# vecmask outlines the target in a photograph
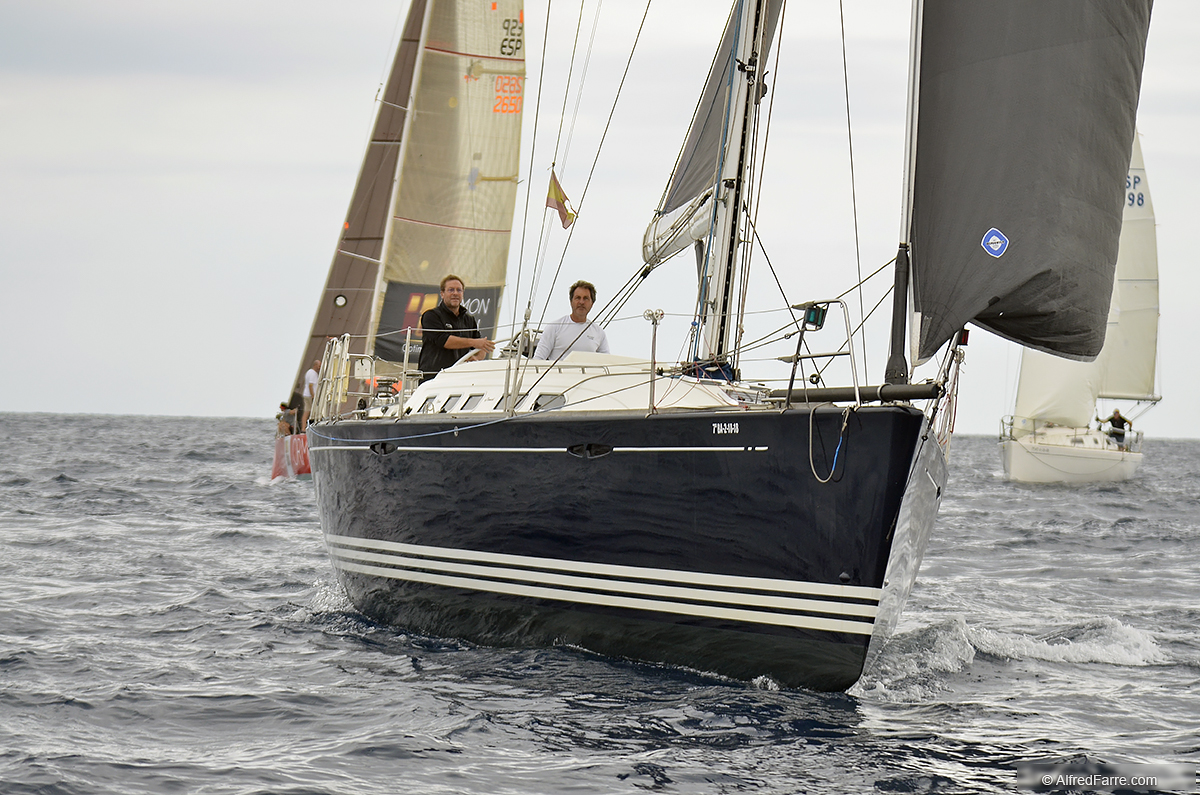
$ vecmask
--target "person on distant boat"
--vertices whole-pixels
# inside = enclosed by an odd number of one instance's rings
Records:
[[[311,368],[305,373],[304,382],[302,393],[304,408],[301,426],[301,430],[305,429],[307,426],[317,386],[321,364],[321,359],[313,360]]]
[[[423,382],[434,377],[442,370],[456,363],[466,351],[473,350],[467,358],[483,358],[495,348],[494,343],[481,335],[476,318],[462,305],[466,285],[460,277],[448,274],[440,282],[440,300],[437,306],[421,314],[422,344],[419,362]]]
[[[1107,423],[1111,426],[1108,434],[1117,444],[1119,449],[1123,451],[1127,449],[1126,444],[1126,426],[1131,430],[1133,425],[1132,421],[1122,416],[1119,409],[1114,409],[1110,416],[1100,421],[1101,424]]]
[[[296,433],[296,413],[295,409],[289,408],[288,403],[282,402],[279,405],[279,412],[276,416],[277,422],[277,438],[284,436],[291,435]]]
[[[542,333],[533,357],[537,359],[556,360],[570,351],[609,353],[609,346],[604,330],[587,319],[595,300],[595,287],[589,282],[581,280],[574,283],[570,289],[571,314],[548,323]]]

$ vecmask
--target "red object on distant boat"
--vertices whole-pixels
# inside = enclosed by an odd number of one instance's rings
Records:
[[[308,443],[306,434],[294,434],[276,438],[275,443],[275,452],[271,475],[272,480],[278,477],[294,477],[311,475],[308,454]]]

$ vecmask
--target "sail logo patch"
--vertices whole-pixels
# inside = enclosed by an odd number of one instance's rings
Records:
[[[991,256],[997,258],[1001,257],[1005,252],[1009,244],[1008,238],[996,228],[991,228],[982,238],[981,245],[986,252]]]

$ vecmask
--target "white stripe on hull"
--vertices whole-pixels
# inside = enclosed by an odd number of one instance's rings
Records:
[[[336,565],[343,570],[393,579],[545,599],[870,636],[881,590],[873,588],[602,564],[404,544],[332,535],[326,537]],[[870,604],[775,595],[763,591],[868,600]],[[847,617],[834,618],[771,610],[801,611]],[[718,590],[696,586],[711,586],[742,590]]]

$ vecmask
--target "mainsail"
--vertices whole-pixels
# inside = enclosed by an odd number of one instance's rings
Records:
[[[1023,350],[1014,415],[1014,430],[1032,430],[1033,422],[1085,428],[1093,418],[1097,398],[1156,401],[1155,378],[1158,316],[1158,275],[1154,213],[1140,145],[1135,137],[1123,198],[1124,214],[1105,344],[1099,356],[1093,362],[1072,362],[1034,350]]]
[[[467,281],[466,306],[476,315],[486,336],[495,334],[516,198],[524,88],[524,24],[522,0],[413,0],[379,108],[371,138],[296,381],[297,388],[309,364],[321,354],[327,338],[349,333],[355,350],[395,360],[403,359],[404,329],[417,326],[421,312],[437,304],[439,279],[451,272]]]
[[[1028,347],[1079,360],[1094,359],[1103,347],[1122,220],[1119,187],[1129,163],[1152,0],[1098,3],[1093,0],[924,0],[920,16],[920,49],[911,218],[907,233],[911,248],[914,360],[923,362],[969,321]]]

